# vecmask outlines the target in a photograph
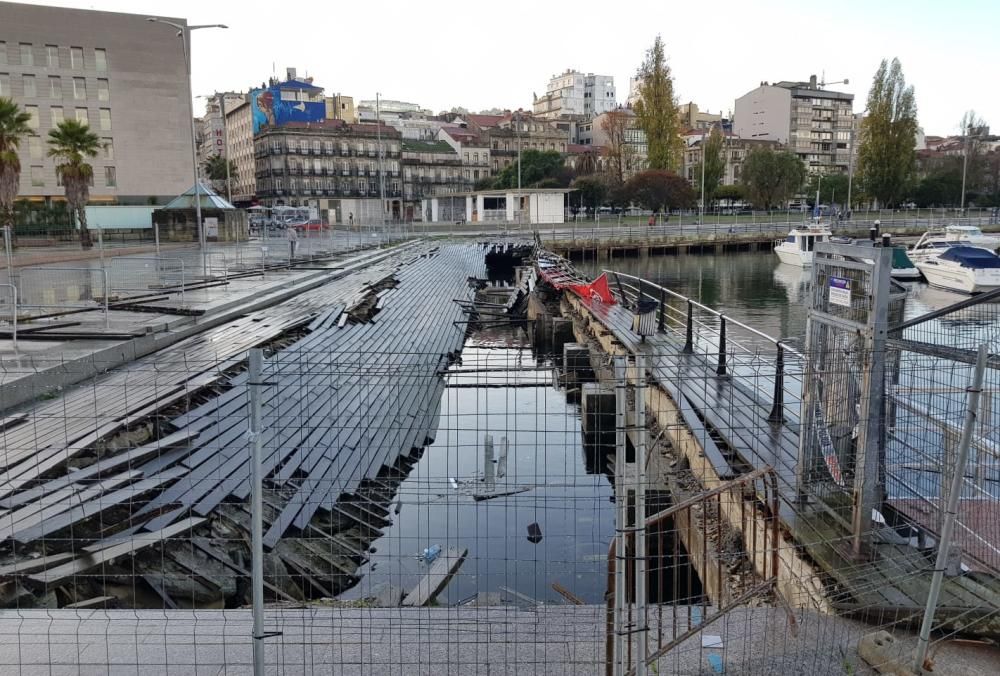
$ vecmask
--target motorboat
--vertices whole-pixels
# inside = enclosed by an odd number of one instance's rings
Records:
[[[808,293],[810,277],[804,268],[780,263],[773,271],[773,279],[776,284],[784,289],[788,297],[789,305],[799,304],[809,298]]]
[[[905,247],[901,245],[892,246],[891,277],[899,281],[915,281],[920,279],[921,274],[908,255]],[[870,247],[874,244],[869,240],[854,240],[854,244],[861,247]],[[872,264],[875,262],[871,259],[863,259],[864,263]]]
[[[824,241],[828,241],[832,234],[828,227],[819,222],[791,229],[785,239],[777,242],[774,246],[774,250],[781,262],[798,267],[811,267],[815,245]]]
[[[969,246],[983,248],[990,251],[995,251],[1000,245],[1000,237],[984,235],[979,227],[968,225],[949,225],[943,230],[933,230],[925,232],[907,254],[914,263],[937,256],[947,249],[956,246]]]
[[[964,225],[952,224],[945,227],[945,235],[947,239],[977,247],[987,248],[995,252],[1000,246],[1000,236],[990,235],[984,234],[980,227],[972,225]]]
[[[936,256],[917,262],[917,267],[931,286],[968,294],[980,293],[1000,288],[1000,256],[985,249],[969,246],[951,246]]]

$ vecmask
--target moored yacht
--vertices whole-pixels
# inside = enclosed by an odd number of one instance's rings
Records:
[[[988,250],[969,246],[952,246],[947,248],[937,256],[927,258],[915,264],[930,285],[949,290],[969,294],[975,294],[1000,288],[1000,257]]]
[[[833,234],[826,226],[820,223],[816,223],[792,229],[785,239],[775,243],[774,250],[781,262],[799,267],[811,267],[815,245],[821,242],[828,241]]]

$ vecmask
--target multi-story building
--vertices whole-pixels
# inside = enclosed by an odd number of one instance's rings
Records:
[[[720,179],[720,185],[735,185],[741,183],[742,168],[747,156],[753,149],[765,147],[775,149],[781,148],[777,141],[761,139],[746,139],[740,138],[731,133],[725,133],[722,152],[725,163],[723,175]],[[705,129],[685,134],[683,138],[685,146],[683,156],[682,175],[691,182],[696,189],[700,188],[700,175],[699,170],[702,160],[704,144],[708,137],[709,130]]]
[[[208,97],[206,103],[206,110],[204,116],[196,119],[196,128],[198,132],[197,154],[200,176],[205,177],[205,165],[212,156],[226,156],[226,139],[225,118],[228,110],[246,101],[246,95],[242,93],[222,92]]]
[[[438,140],[445,142],[459,155],[463,169],[463,179],[473,185],[491,175],[490,147],[488,143],[466,126],[444,126],[439,131]]]
[[[625,179],[645,168],[648,156],[648,146],[645,133],[639,126],[634,111],[628,107],[621,107],[611,111],[606,112],[594,118],[580,127],[579,140],[581,145],[599,149],[603,156],[621,154],[622,158],[622,172]],[[621,146],[620,150],[615,146]]]
[[[10,97],[31,116],[30,124],[34,133],[18,149],[22,170],[18,196],[37,201],[63,198],[64,192],[55,173],[56,160],[46,156],[47,133],[65,119],[76,119],[86,123],[100,138],[104,149],[91,162],[95,172],[90,201],[127,204],[164,203],[193,186],[189,92],[185,61],[175,29],[146,21],[146,15],[72,9],[0,1],[0,96]],[[184,24],[185,19],[169,18],[172,22]]]
[[[612,76],[598,75],[591,73],[584,74],[574,70],[568,70],[563,73],[552,77],[549,81],[545,96],[534,96],[533,113],[540,119],[551,119],[569,115],[583,116],[589,118],[617,107],[614,79]]]
[[[239,206],[247,206],[252,203],[256,195],[253,120],[250,101],[244,100],[233,107],[226,107],[225,132],[228,139],[229,157],[235,166],[230,185],[233,203]]]
[[[555,151],[565,155],[569,141],[567,134],[559,130],[550,122],[525,112],[512,112],[500,117],[496,124],[483,130],[483,137],[489,144],[492,174],[498,173],[516,161],[519,151],[531,149],[543,151]],[[469,116],[471,118],[488,116]]]
[[[794,82],[784,81],[773,84],[763,83],[735,101],[734,131],[740,138],[772,140],[783,144],[801,157],[810,173],[847,172],[850,164],[852,130],[854,122],[852,94],[822,89],[815,75],[807,82]]]
[[[406,115],[413,116],[425,116],[430,115],[431,111],[420,108],[419,104],[389,99],[381,99],[377,100],[362,100],[358,102],[357,109],[358,120],[366,122],[375,121],[377,116],[384,123],[390,119]]]
[[[288,122],[283,125],[264,125],[254,138],[256,169],[257,197],[264,206],[312,206],[330,222],[376,223],[383,218],[402,219],[401,140],[399,132],[385,125],[380,128],[373,124],[348,124],[341,120],[324,120],[311,123]],[[381,166],[386,202],[381,203],[379,148],[381,142],[383,157]]]
[[[349,124],[353,124],[358,121],[353,98],[339,93],[325,99],[326,107],[326,119],[337,119],[342,120]]]
[[[402,145],[404,220],[429,220],[426,214],[421,214],[421,201],[436,196],[467,191],[473,188],[473,181],[466,179],[460,156],[451,145],[444,141],[420,141],[403,138]]]
[[[723,116],[709,113],[700,110],[698,105],[691,102],[678,106],[678,113],[680,124],[682,129],[707,129],[715,125],[723,125]]]

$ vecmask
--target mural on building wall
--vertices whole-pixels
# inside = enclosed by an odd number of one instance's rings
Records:
[[[250,99],[253,122],[253,131],[256,135],[264,125],[278,126],[292,122],[316,122],[324,119],[326,111],[324,102],[282,100],[280,85],[272,87],[251,90]]]

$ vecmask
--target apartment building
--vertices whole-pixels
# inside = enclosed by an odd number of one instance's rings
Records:
[[[18,149],[22,170],[18,196],[31,200],[63,199],[64,191],[55,173],[56,160],[46,156],[46,135],[62,120],[72,118],[85,122],[102,139],[102,153],[92,160],[95,181],[91,190],[91,202],[130,204],[164,203],[193,185],[189,92],[184,56],[175,29],[145,20],[147,15],[71,9],[0,1],[0,96],[10,97],[31,115],[32,136]],[[185,19],[169,18],[172,22],[184,24]]]
[[[587,118],[597,115],[617,107],[614,77],[604,75],[586,74],[569,69],[563,73],[552,77],[549,81],[546,92],[543,96],[535,96],[533,102],[533,112],[539,119],[551,119],[569,115],[583,116]]]
[[[735,185],[741,183],[743,162],[751,151],[758,148],[778,149],[782,146],[776,141],[761,139],[746,139],[740,138],[731,133],[725,133],[722,152],[725,163],[723,175],[720,180],[720,185]],[[702,160],[704,144],[708,137],[709,129],[689,132],[682,137],[685,145],[682,161],[682,175],[692,183],[696,188],[700,188],[700,167]]]
[[[785,145],[802,159],[810,173],[847,172],[850,164],[853,115],[853,94],[826,90],[814,74],[807,83],[785,81],[769,84],[765,82],[736,100],[734,115],[734,133],[741,138],[777,141]]]
[[[256,194],[253,119],[250,101],[244,100],[231,108],[227,107],[225,121],[225,132],[228,138],[229,157],[235,166],[231,181],[232,202],[238,206],[249,206],[253,201]]]

